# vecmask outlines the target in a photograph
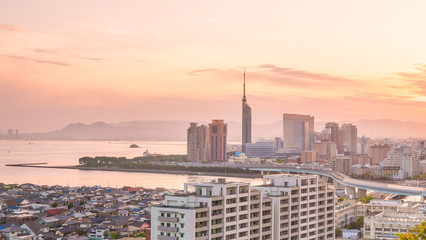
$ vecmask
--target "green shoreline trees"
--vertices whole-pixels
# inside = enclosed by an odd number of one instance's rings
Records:
[[[107,157],[103,156],[97,157],[83,157],[79,159],[79,164],[84,167],[118,168],[129,169],[141,169],[164,170],[189,171],[196,172],[220,172],[220,173],[225,171],[225,167],[208,167],[186,166],[178,163],[186,161],[186,155],[169,155],[167,156],[143,157],[137,157],[130,159],[123,157]],[[246,169],[236,168],[226,168],[226,172],[231,173],[254,174],[260,173],[255,171],[250,171]],[[169,164],[173,162],[176,164]]]

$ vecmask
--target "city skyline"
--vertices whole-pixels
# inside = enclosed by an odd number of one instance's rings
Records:
[[[201,4],[193,1],[181,3],[146,3],[132,0],[118,3],[100,1],[82,2],[58,2],[45,0],[40,2],[22,1],[0,2],[0,93],[5,100],[0,103],[3,114],[0,125],[4,129],[19,129],[23,132],[45,131],[60,128],[71,122],[115,122],[137,120],[164,120],[225,119],[229,121],[240,121],[240,86],[242,65],[250,72],[250,105],[257,110],[252,123],[260,124],[278,121],[282,112],[289,112],[314,115],[318,121],[374,119],[391,119],[426,123],[426,87],[424,79],[426,72],[424,44],[425,36],[419,29],[419,24],[426,21],[423,10],[426,6],[423,1],[388,1],[343,3],[338,1],[325,1],[320,3],[290,2],[265,2],[261,10],[255,2],[218,2]]]

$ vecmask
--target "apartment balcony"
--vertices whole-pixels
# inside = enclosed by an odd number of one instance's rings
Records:
[[[260,225],[259,224],[255,224],[257,225],[250,226],[250,230],[253,230],[260,229]]]
[[[212,206],[211,209],[212,211],[217,210],[223,209],[223,205],[215,205],[217,206]]]
[[[211,216],[211,220],[219,219],[223,218],[223,214],[219,214],[217,215],[213,215]]]
[[[209,208],[207,207],[203,207],[201,208],[197,208],[196,211],[197,213],[204,212],[208,212],[209,210]]]
[[[293,209],[295,210],[290,210],[291,214],[298,213],[300,212],[299,209]]]
[[[218,238],[223,236],[223,232],[218,232],[220,233],[211,234],[211,239]]]
[[[268,231],[262,231],[262,236],[266,236],[272,234],[272,231],[270,230],[266,230]],[[269,239],[268,238],[265,238],[265,239]],[[270,239],[271,239],[273,238],[269,238]]]
[[[283,219],[282,220],[281,218],[280,223],[288,223],[289,221],[289,219],[287,218]]]
[[[227,209],[228,208],[237,207],[237,203],[230,203],[225,205]]]
[[[259,233],[254,233],[250,234],[250,238],[253,238],[260,237],[260,233],[258,232]]]
[[[249,193],[247,192],[242,192],[244,193],[239,193],[238,196],[241,197],[248,197],[249,195]]]
[[[206,217],[196,218],[195,222],[202,222],[210,220],[209,219],[209,218],[207,215]]]
[[[158,216],[158,221],[163,222],[170,222],[174,223],[178,222],[178,218],[172,217],[168,217]]]
[[[238,211],[239,215],[245,214],[249,214],[249,210],[247,209],[248,210],[244,210]]]
[[[208,240],[209,239],[208,235],[201,235],[203,236],[196,237],[195,240]]]
[[[156,239],[161,240],[178,240],[178,238],[174,236],[168,236],[158,235],[158,238]]]
[[[208,231],[208,227],[209,228],[207,224],[206,226],[198,227],[194,230],[197,232]]]
[[[272,221],[266,223],[262,223],[262,227],[270,227],[272,225]]]
[[[178,232],[178,228],[176,227],[159,226],[158,226],[158,230],[160,231],[171,232]]]
[[[217,228],[223,228],[224,224],[223,223],[219,223],[217,224],[211,225],[211,228],[214,228],[212,229]]]
[[[272,210],[272,206],[264,206],[266,207],[262,207],[262,211]]]

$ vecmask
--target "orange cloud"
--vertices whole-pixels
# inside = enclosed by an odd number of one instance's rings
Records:
[[[0,56],[21,60],[27,60],[35,62],[44,64],[48,64],[60,66],[73,66],[67,63],[56,61],[44,60],[36,59],[28,57],[19,56],[11,55],[0,54]]]
[[[19,32],[24,31],[23,28],[22,28],[18,26],[12,25],[0,24],[0,30],[8,31]]]

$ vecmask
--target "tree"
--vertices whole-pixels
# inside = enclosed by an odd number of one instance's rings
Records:
[[[419,225],[417,225],[417,226],[410,229],[408,233],[401,233],[395,234],[400,237],[398,238],[401,240],[425,240],[426,238],[426,221],[424,221]]]
[[[357,220],[356,223],[357,229],[359,229],[363,228],[364,222],[364,216],[360,216]]]
[[[368,204],[371,200],[375,199],[371,196],[364,196],[358,199],[358,201],[359,201],[366,204],[367,202]]]
[[[109,236],[109,232],[107,229],[105,232],[104,230],[103,236],[106,240]]]
[[[337,237],[341,237],[342,235],[342,231],[340,227],[337,227],[335,230],[335,236]]]
[[[136,233],[136,237],[145,237],[146,236],[145,232],[141,232],[137,234]]]
[[[55,208],[58,206],[56,202],[52,204],[52,207]]]
[[[115,239],[119,239],[121,236],[119,231],[115,231],[111,233],[111,238]]]
[[[72,207],[74,206],[73,203],[69,203],[67,207],[68,207],[68,209],[74,208]]]
[[[81,236],[85,235],[88,233],[86,232],[88,231],[82,229],[78,230],[78,235]]]

